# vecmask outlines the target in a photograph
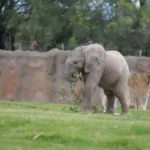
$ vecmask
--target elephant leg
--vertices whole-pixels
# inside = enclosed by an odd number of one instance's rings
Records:
[[[117,94],[115,94],[119,101],[121,105],[122,110],[121,114],[126,114],[124,115],[128,114],[127,115],[130,113],[129,108],[129,100],[130,96],[129,93],[129,89],[128,85],[123,85],[119,86],[119,84],[116,88],[115,93]]]
[[[91,84],[91,86],[86,85],[84,89],[84,93],[82,106],[83,108],[83,112],[92,112],[92,107],[91,103],[92,97],[95,91],[96,87],[96,85],[95,84]]]
[[[86,77],[84,89],[83,100],[82,106],[83,108],[83,112],[92,112],[92,108],[91,101],[97,86],[98,86],[99,80],[98,76],[97,78],[95,71],[93,74],[92,72],[87,76]]]
[[[108,91],[104,91],[106,95],[107,99],[107,104],[106,113],[109,114],[114,114],[115,113],[114,108],[115,94],[114,96],[113,92]]]

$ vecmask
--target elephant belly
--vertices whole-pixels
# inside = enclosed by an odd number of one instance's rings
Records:
[[[107,84],[103,82],[102,81],[99,85],[99,87],[103,88],[105,90],[113,91],[114,86],[109,84]]]
[[[100,81],[99,86],[106,90],[111,90],[111,92],[114,88],[114,86],[115,86],[118,79],[121,73],[120,74],[120,70],[119,72],[116,68],[116,70],[108,70],[107,69],[106,74],[103,75]]]
[[[104,78],[106,79],[102,78],[99,84],[100,87],[106,90],[113,91],[115,84],[117,80],[116,78],[113,78],[113,81],[111,77],[111,79],[108,79]]]

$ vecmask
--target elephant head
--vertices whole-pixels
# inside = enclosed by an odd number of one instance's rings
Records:
[[[68,57],[65,64],[65,76],[69,81],[74,82],[78,79],[76,79],[74,78],[74,74],[78,72],[87,73],[89,73],[94,69],[98,67],[99,67],[103,68],[103,64],[105,56],[105,52],[104,47],[98,44],[89,44],[91,45],[82,46],[75,48]]]

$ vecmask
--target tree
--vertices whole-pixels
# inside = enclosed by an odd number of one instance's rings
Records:
[[[129,55],[137,55],[140,50],[143,50],[143,52],[146,52],[147,46],[149,39],[150,32],[149,28],[150,18],[149,20],[149,15],[146,8],[145,9],[146,1],[141,1],[141,5],[142,6],[138,7],[131,1],[127,1],[119,0],[121,1],[116,1],[113,6],[112,12],[114,13],[114,17],[111,20],[110,19],[107,27],[106,38],[109,40],[105,42],[105,44],[108,48],[112,47],[121,51],[124,55],[128,54]]]
[[[1,0],[0,7],[0,39],[0,49],[5,49],[6,47],[5,41],[7,37],[8,38],[10,39],[10,44],[9,48],[12,50],[16,49],[15,48],[14,46],[15,40],[15,35],[18,27],[22,19],[22,15],[24,15],[26,10],[26,3],[29,1],[27,0]],[[23,11],[20,11],[21,10]]]
[[[150,47],[150,2],[147,0],[130,0],[126,1],[122,0],[91,0],[70,0],[72,1],[64,0],[38,0],[38,2],[35,0],[1,0],[2,2],[0,5],[0,48],[5,49],[3,48],[9,49],[5,46],[6,41],[10,41],[9,48],[13,50],[17,44],[16,43],[21,44],[21,49],[25,50],[29,49],[43,51],[47,51],[54,47],[61,48],[62,44],[66,49],[72,49],[79,45],[81,45],[90,41],[96,42],[104,45],[106,49],[114,49],[119,50],[122,54],[127,55],[137,55],[142,50],[142,55],[150,55],[149,49]],[[137,7],[137,1],[139,4]]]
[[[5,34],[7,31],[6,26],[7,22],[11,15],[10,13],[10,9],[13,9],[15,5],[15,1],[13,0],[1,0],[0,7],[0,21],[1,19],[0,24],[0,47],[1,49],[5,49],[4,38]]]

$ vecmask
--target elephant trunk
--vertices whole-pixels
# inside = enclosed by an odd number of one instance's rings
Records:
[[[70,69],[70,66],[66,64],[64,73],[65,77],[65,79],[71,82],[77,82],[77,80],[78,80],[75,76],[76,71],[72,71],[72,69]]]

